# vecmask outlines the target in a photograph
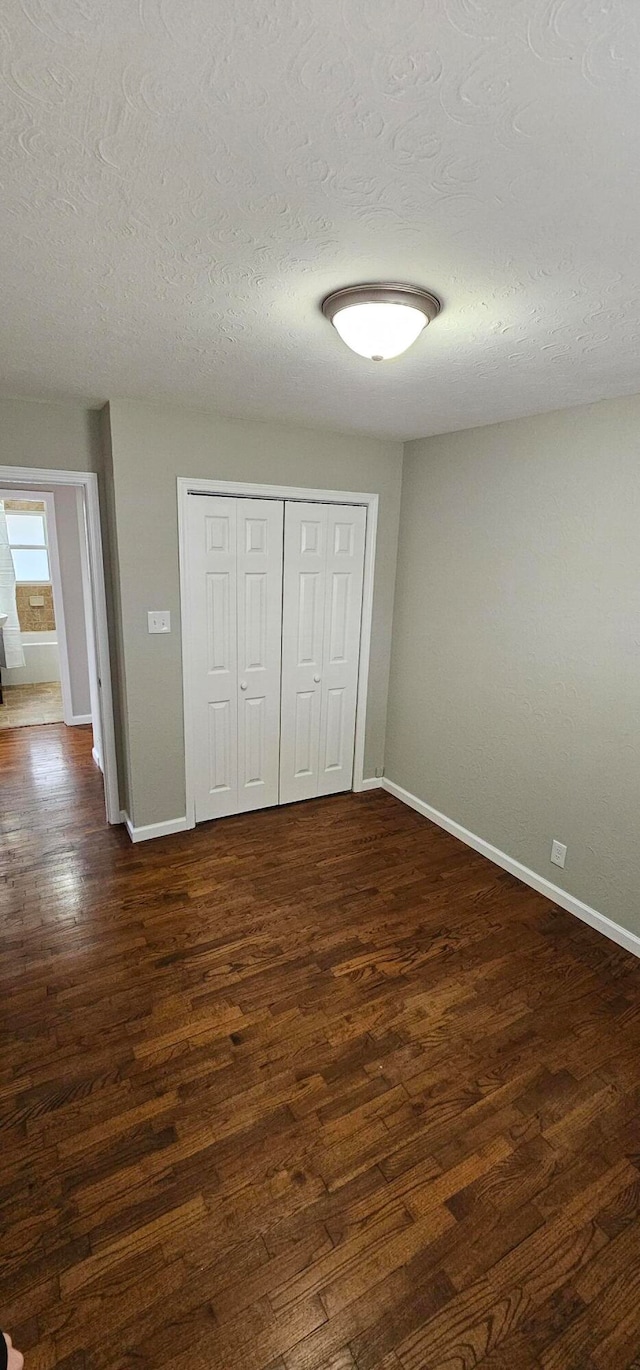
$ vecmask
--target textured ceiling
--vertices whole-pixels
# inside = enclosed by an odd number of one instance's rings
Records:
[[[0,152],[0,386],[5,393],[103,400],[114,396],[164,397],[240,414],[412,437],[640,390],[639,168],[640,164],[640,7],[636,0],[107,0],[8,0],[0,16],[0,116],[5,134]],[[377,366],[349,353],[317,308],[326,291],[353,282],[385,276],[424,285],[442,296],[444,312],[405,357]]]

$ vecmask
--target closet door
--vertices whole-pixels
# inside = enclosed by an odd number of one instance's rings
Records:
[[[350,789],[352,784],[359,655],[366,515],[364,507],[293,503],[285,505],[285,559],[283,613],[283,641],[280,802],[289,802]]]
[[[187,558],[190,623],[190,725],[196,823],[278,803],[283,515],[283,502],[189,495],[187,523]]]
[[[284,507],[282,501],[237,499],[237,619],[238,653],[238,780],[237,811],[245,811],[277,805],[279,797],[279,770],[283,525]]]
[[[187,544],[190,629],[190,720],[196,822],[236,813],[238,804],[237,734],[238,728],[237,616],[236,612],[237,590],[236,552],[237,522],[237,500],[191,494],[188,499]]]
[[[320,734],[322,661],[325,608],[327,505],[288,502],[285,507],[283,617],[282,628],[282,702],[280,758],[280,803],[312,798],[317,792]]]
[[[363,506],[327,506],[326,571],[323,647],[321,677],[321,707],[317,795],[325,795],[350,789],[353,782],[353,770],[363,584],[366,511]]]

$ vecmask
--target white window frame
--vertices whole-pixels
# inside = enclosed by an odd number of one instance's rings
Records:
[[[17,510],[11,509],[6,512],[9,517],[42,517],[44,529],[44,542],[36,544],[14,543],[9,537],[9,547],[11,552],[20,550],[33,551],[46,550],[49,570],[49,576],[46,580],[31,577],[23,580],[18,578],[16,573],[16,585],[22,586],[26,585],[53,586],[49,530],[49,512],[44,495],[34,492],[30,494],[9,492],[10,496],[17,502],[25,501],[42,503],[43,510]],[[4,496],[6,504],[8,496]]]

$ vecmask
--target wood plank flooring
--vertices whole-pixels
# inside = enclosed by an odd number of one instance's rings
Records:
[[[630,1370],[640,1364],[640,963],[381,792],[344,796],[233,819],[134,848],[121,829],[107,830],[89,730],[55,726],[2,733],[0,744],[3,863],[0,1006],[5,1032],[0,1068],[1,1320],[27,1354],[27,1370],[97,1370],[165,1367],[196,1370]]]

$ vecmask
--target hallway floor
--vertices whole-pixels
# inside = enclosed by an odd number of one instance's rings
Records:
[[[32,685],[3,686],[3,702],[0,706],[0,729],[5,729],[62,722],[63,718],[62,691],[59,681]]]
[[[0,994],[6,1031],[0,1073],[2,1130],[0,1185],[5,1232],[1,1252],[0,1313],[32,1370],[188,1370],[590,1370],[628,1370],[640,1361],[640,964],[634,959],[381,791],[333,798],[231,819],[135,847],[122,829],[105,827],[101,778],[91,759],[91,729],[51,726],[0,735],[0,796],[4,878]]]

